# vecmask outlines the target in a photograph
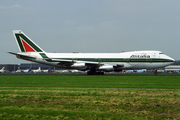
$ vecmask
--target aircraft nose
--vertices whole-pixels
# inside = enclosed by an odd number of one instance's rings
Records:
[[[168,61],[166,62],[170,62],[174,63],[176,61],[174,59],[167,55],[163,54],[162,58],[166,59]]]
[[[176,61],[172,58],[171,58],[174,63]]]
[[[176,61],[172,58],[168,56],[168,58],[171,62],[175,62]]]

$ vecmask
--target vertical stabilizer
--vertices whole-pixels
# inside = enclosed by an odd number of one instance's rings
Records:
[[[35,43],[27,36],[20,30],[13,30],[13,34],[14,36],[20,51],[21,52],[45,52]]]
[[[31,72],[31,66],[28,71],[28,73]]]
[[[5,68],[4,66],[1,70],[3,71]]]
[[[41,67],[39,67],[38,70],[41,70]]]

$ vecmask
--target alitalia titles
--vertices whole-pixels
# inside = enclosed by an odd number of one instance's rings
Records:
[[[131,55],[130,58],[150,58],[150,55]]]

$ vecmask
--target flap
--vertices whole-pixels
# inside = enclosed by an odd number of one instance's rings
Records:
[[[56,65],[68,66],[73,65],[75,63],[77,63],[73,60],[69,60],[59,59],[55,59],[45,58],[46,61],[51,62],[60,62]]]
[[[64,62],[69,63],[67,62],[71,63],[75,63],[75,61],[73,60],[69,60],[59,59],[55,59],[45,58],[44,60],[51,62]]]

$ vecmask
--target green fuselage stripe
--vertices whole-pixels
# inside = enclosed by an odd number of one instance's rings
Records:
[[[70,60],[84,61],[97,62],[158,62],[156,63],[161,62],[174,62],[174,61],[167,59],[152,58],[151,60],[151,58],[147,59],[142,59],[136,58],[138,59],[134,58],[52,58],[55,59]]]
[[[82,61],[97,62],[145,62],[143,63],[147,62],[149,63],[150,62],[157,62],[155,63],[162,62],[175,62],[172,60],[168,59],[152,58],[50,58],[44,53],[40,53],[41,56],[46,59],[48,58],[49,59],[66,60],[70,60],[74,61],[72,60]],[[53,62],[52,60],[51,62]]]
[[[38,53],[44,58],[48,58],[45,53]]]

